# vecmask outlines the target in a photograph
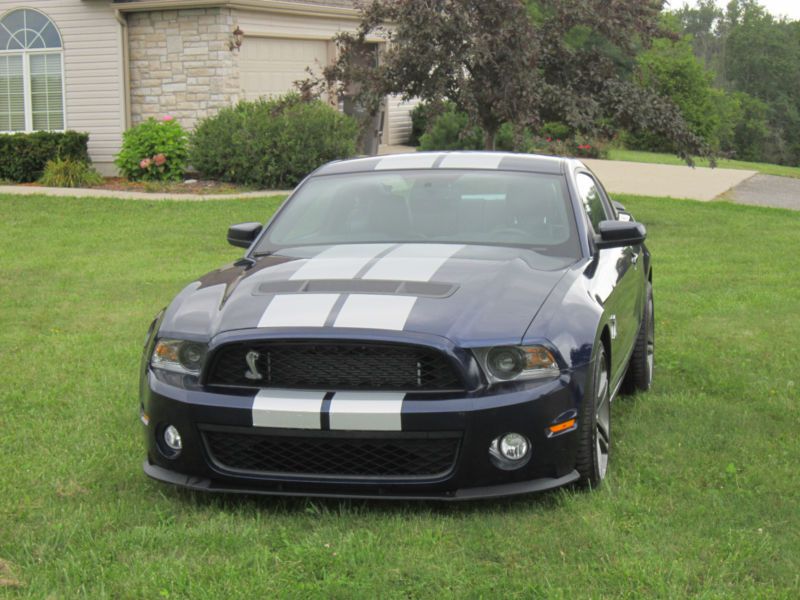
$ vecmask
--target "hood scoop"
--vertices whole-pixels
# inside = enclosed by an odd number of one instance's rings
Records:
[[[254,296],[277,294],[298,293],[318,293],[402,295],[433,298],[446,298],[454,294],[459,286],[451,283],[407,281],[369,280],[334,280],[316,280],[276,281],[264,282],[253,291]]]

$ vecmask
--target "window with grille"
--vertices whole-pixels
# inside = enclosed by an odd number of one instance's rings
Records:
[[[0,18],[0,131],[9,132],[65,129],[63,59],[61,36],[52,21],[40,12],[30,9],[11,10]]]

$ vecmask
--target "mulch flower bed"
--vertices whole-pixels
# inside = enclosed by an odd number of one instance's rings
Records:
[[[101,189],[119,191],[131,191],[153,193],[219,194],[232,194],[253,191],[253,188],[213,180],[187,179],[181,182],[150,182],[132,181],[119,177],[105,177],[103,183],[89,187],[93,189]],[[18,184],[35,188],[41,186],[37,182]]]

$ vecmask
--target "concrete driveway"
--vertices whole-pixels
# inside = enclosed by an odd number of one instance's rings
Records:
[[[795,210],[800,210],[800,179],[759,174],[738,185],[726,194],[725,198],[731,200],[736,203],[784,208]]]
[[[584,159],[584,163],[596,174],[610,194],[625,194],[692,199],[706,201],[712,200],[741,184],[756,175],[755,171],[707,168],[614,161]]]

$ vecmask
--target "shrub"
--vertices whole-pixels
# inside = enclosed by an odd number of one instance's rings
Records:
[[[427,131],[429,123],[435,118],[434,110],[432,104],[425,102],[419,102],[412,110],[410,114],[411,122],[411,132],[409,137],[408,144],[412,146],[419,146],[421,138]]]
[[[177,181],[182,179],[185,170],[188,153],[188,142],[187,133],[179,123],[170,116],[165,116],[160,121],[152,117],[128,130],[123,135],[122,147],[116,159],[115,163],[123,175],[133,181]]]
[[[483,130],[479,127],[470,125],[467,114],[458,110],[450,104],[430,125],[427,132],[420,137],[420,149],[425,151],[440,150],[481,150],[484,146],[484,137]]]
[[[63,159],[58,158],[47,162],[42,176],[39,181],[42,185],[54,187],[89,187],[93,185],[97,185],[103,182],[103,177],[88,163],[84,161],[69,158]]]
[[[0,180],[5,180],[22,183],[35,181],[41,176],[47,162],[54,159],[70,159],[78,161],[89,161],[87,146],[89,138],[88,134],[72,131],[58,132],[41,131],[32,133],[20,133],[5,135],[0,135]]]
[[[205,177],[242,184],[279,189],[293,187],[310,172],[329,161],[355,155],[359,129],[355,119],[342,114],[320,100],[304,101],[296,94],[289,94],[284,97],[272,100],[242,101],[237,106],[223,109],[216,115],[200,121],[192,137],[190,153],[192,165]]]

